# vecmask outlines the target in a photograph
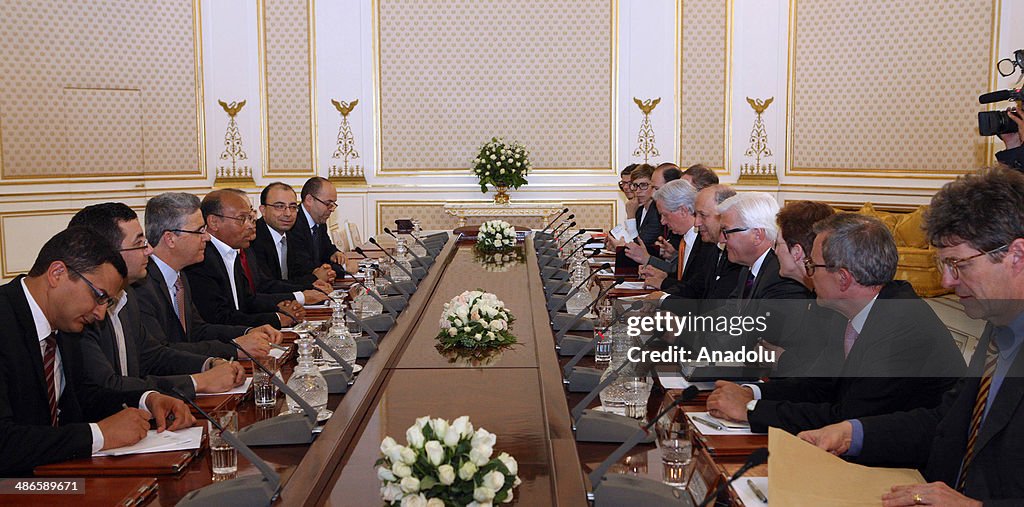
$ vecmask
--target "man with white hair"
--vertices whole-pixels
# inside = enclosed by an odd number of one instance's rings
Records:
[[[758,299],[804,299],[811,296],[807,288],[795,281],[780,276],[778,260],[773,249],[778,233],[775,218],[780,207],[774,197],[764,192],[744,192],[723,201],[719,206],[722,240],[725,244],[729,260],[745,267],[740,273],[737,286],[729,298],[741,300],[740,308],[745,307],[747,301]]]

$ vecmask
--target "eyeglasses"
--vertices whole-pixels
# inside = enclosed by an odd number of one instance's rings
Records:
[[[221,218],[235,220],[243,223],[255,223],[257,218],[255,214],[250,214],[245,216],[239,217],[233,217],[219,214],[211,213],[211,215],[216,216]]]
[[[737,227],[730,229],[722,230],[722,233],[725,238],[728,238],[729,235],[750,230],[750,228],[744,227]]]
[[[69,271],[73,273],[86,283],[92,292],[97,304],[109,307],[113,306],[117,303],[116,299],[111,297],[106,291],[99,289],[83,275],[70,265],[65,263],[65,265]]]
[[[834,266],[823,264],[815,264],[811,258],[805,258],[804,261],[804,266],[807,276],[812,276],[815,272],[816,268],[821,268],[830,269],[834,268]]]
[[[298,204],[292,203],[293,204],[288,204],[277,202],[279,203],[268,204],[265,206],[269,206],[276,210],[280,212],[287,211],[285,210],[295,212],[298,210]]]
[[[142,244],[137,246],[133,246],[124,248],[121,248],[117,251],[121,252],[143,250],[150,246],[147,239],[143,237]]]
[[[946,259],[940,259],[936,256],[936,262],[940,274],[945,272],[948,270],[952,278],[955,280],[959,279],[961,264],[979,257],[996,253],[1009,247],[1009,243],[1008,243],[994,249],[959,259],[948,258]]]
[[[631,182],[625,181],[618,181],[618,186],[621,190],[625,190],[631,187]]]
[[[338,204],[334,201],[324,201],[312,194],[309,194],[311,197],[325,206],[331,209],[337,208]]]
[[[204,225],[195,230],[177,229],[165,229],[164,233],[165,232],[184,233],[190,234],[201,235],[205,234],[207,229],[206,225]]]
[[[646,190],[650,187],[650,183],[645,182],[643,183],[630,183],[630,187],[634,190]]]

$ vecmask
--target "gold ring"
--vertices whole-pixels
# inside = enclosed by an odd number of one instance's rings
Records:
[[[919,494],[914,494],[913,498],[915,506],[916,505],[923,505],[924,503],[921,495]]]

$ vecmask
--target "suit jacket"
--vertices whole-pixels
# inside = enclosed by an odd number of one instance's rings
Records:
[[[205,320],[212,323],[245,325],[253,327],[268,324],[280,329],[280,322],[276,313],[276,305],[281,301],[293,299],[293,295],[289,293],[268,294],[264,293],[252,293],[237,255],[233,266],[236,292],[239,308],[235,309],[231,285],[227,269],[219,252],[213,243],[209,242],[206,246],[204,261],[189,266],[184,269],[196,290],[193,294],[193,300],[200,313]],[[256,278],[255,270],[250,265],[250,270]]]
[[[264,219],[260,217],[256,224],[256,237],[250,246],[249,262],[257,264],[269,280],[279,281],[288,285],[267,285],[274,290],[264,290],[258,286],[259,290],[266,292],[299,291],[309,288],[316,279],[312,272],[291,274],[287,281],[283,276],[277,247],[269,228]],[[291,243],[292,237],[290,231],[287,235],[289,251],[292,247]]]
[[[768,382],[761,387],[762,398],[747,416],[754,431],[766,431],[768,426],[779,427],[793,433],[816,428],[848,419],[938,405],[943,395],[965,371],[963,359],[949,331],[926,303],[915,294],[911,285],[903,281],[891,281],[883,287],[868,315],[863,327],[848,356],[844,358],[844,322],[842,328],[831,330],[824,350],[807,377]]]
[[[637,221],[636,226],[638,234],[638,238],[646,247],[648,252],[654,257],[660,258],[657,242],[658,238],[662,235],[663,229],[656,203],[652,200],[647,207],[647,211],[642,223],[639,220],[641,208],[638,207],[634,217]]]
[[[237,357],[236,348],[229,342],[247,331],[245,326],[214,324],[206,323],[193,303],[191,287],[187,275],[182,271],[185,299],[185,314],[186,329],[182,328],[170,298],[169,289],[161,273],[155,265],[150,265],[146,278],[134,284],[138,300],[143,325],[156,340],[179,350],[183,350],[203,355],[229,359]]]
[[[942,481],[955,488],[966,447],[973,407],[984,368],[988,343],[992,338],[994,328],[988,325],[971,359],[966,377],[960,379],[954,388],[946,393],[940,405],[930,409],[921,408],[910,411],[872,417],[861,418],[864,434],[862,452],[854,460],[865,464],[891,466],[907,466],[920,468],[927,481]],[[964,492],[967,497],[983,500],[986,506],[1018,506],[1024,504],[1024,386],[1024,354],[1018,352],[980,428]]]
[[[682,279],[666,278],[661,287],[661,291],[680,297],[698,299],[705,297],[711,280],[711,275],[716,269],[720,250],[715,243],[706,243],[698,239],[692,247],[691,254],[684,267]]]
[[[813,297],[805,301],[795,301],[792,310],[787,312],[786,327],[779,343],[772,343],[784,347],[784,352],[778,358],[772,376],[777,378],[792,377],[801,377],[813,372],[813,367],[824,350],[828,340],[821,337],[844,333],[847,320],[843,315],[831,309],[821,307]]]
[[[29,306],[21,286],[20,277],[0,287],[0,419],[0,474],[7,476],[26,473],[35,466],[90,456],[93,439],[87,422],[97,421],[121,410],[124,403],[136,407],[143,392],[120,392],[81,384],[80,377],[82,357],[73,340],[58,333],[57,340],[66,385],[58,400],[59,414],[57,427],[51,426],[48,395],[38,337]]]
[[[327,231],[326,225],[322,225],[318,228],[319,250],[314,252],[314,244],[311,232],[311,226],[306,219],[305,211],[300,207],[294,226],[288,234],[288,262],[289,280],[295,281],[300,280],[305,276],[312,273],[314,269],[325,263],[331,264],[340,279],[345,271],[343,267],[330,261],[331,256],[339,251],[330,238]]]
[[[127,372],[121,372],[116,335],[110,318],[90,325],[79,335],[85,365],[84,378],[87,383],[118,390],[165,390],[162,384],[167,381],[189,396],[195,396],[195,390],[190,374],[201,372],[208,357],[190,352],[175,349],[155,339],[143,324],[137,297],[133,288],[129,287],[124,294],[128,301],[118,314],[124,335]]]

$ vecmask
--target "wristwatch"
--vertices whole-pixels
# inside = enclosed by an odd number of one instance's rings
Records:
[[[746,409],[749,413],[755,410],[758,400],[755,400],[757,399],[749,401],[746,405]]]

